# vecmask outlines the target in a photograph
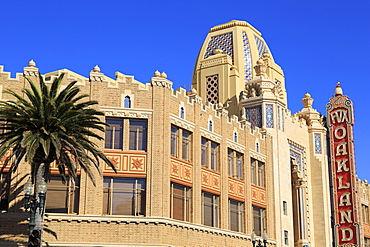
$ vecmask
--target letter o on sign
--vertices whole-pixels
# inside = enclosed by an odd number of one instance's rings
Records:
[[[344,127],[340,126],[341,127],[337,127],[334,132],[335,137],[338,139],[343,139],[346,135],[346,129]],[[342,130],[342,132],[340,136],[339,130]]]

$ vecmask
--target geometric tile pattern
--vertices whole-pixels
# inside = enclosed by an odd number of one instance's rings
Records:
[[[321,134],[317,133],[315,133],[314,136],[315,148],[315,152],[316,154],[320,154],[322,153],[321,144]]]
[[[213,104],[217,104],[218,102],[219,95],[218,92],[218,74],[214,74],[216,75],[208,76],[206,78],[206,88],[207,102],[209,102]]]
[[[298,166],[298,170],[302,172],[302,174],[305,174],[304,169],[305,171],[304,162],[303,158],[304,158],[303,150],[294,145],[290,144],[290,156],[294,158],[295,158],[297,166]]]
[[[220,184],[221,186],[220,174],[209,170],[204,168],[202,168],[201,175],[201,182],[203,189],[208,189],[212,190],[212,192],[220,193]]]
[[[269,128],[274,128],[273,109],[273,105],[271,104],[266,104],[266,127]]]
[[[255,204],[259,206],[266,206],[266,189],[262,188],[252,184],[251,187],[251,195],[252,203]]]
[[[236,198],[243,201],[245,200],[244,187],[245,186],[243,182],[241,182],[229,177],[228,180],[228,192],[229,196],[238,197]]]
[[[188,183],[192,183],[192,166],[190,165],[175,159],[171,159],[171,178],[172,178]]]
[[[248,38],[245,31],[243,31],[242,34],[243,43],[244,61],[244,81],[247,82],[252,79],[252,68],[251,55],[249,43]]]
[[[263,53],[267,51],[267,46],[266,48],[265,42],[256,36],[254,36],[255,38],[256,43],[258,51],[259,57],[260,58],[264,57],[263,56]]]
[[[246,120],[251,123],[252,126],[255,126],[261,128],[262,126],[262,119],[261,106],[256,106],[252,107],[246,108]]]
[[[128,174],[132,173],[139,174],[146,174],[146,155],[144,154],[135,154],[131,152],[113,152],[105,151],[104,153],[113,164],[114,165],[116,169],[118,174],[124,174],[122,173]],[[109,173],[113,172],[113,171],[106,163],[103,168],[103,172],[107,172]]]
[[[230,33],[226,33],[221,35],[211,37],[211,39],[208,44],[204,57],[204,58],[208,58],[210,56],[214,54],[215,53],[213,53],[215,49],[219,49],[223,50],[223,54],[227,54],[228,55],[233,59],[233,36],[231,31]]]

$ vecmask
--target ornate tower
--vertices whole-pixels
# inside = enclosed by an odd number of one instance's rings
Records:
[[[240,98],[245,99],[251,97],[266,97],[278,94],[282,105],[286,106],[286,96],[283,71],[275,62],[269,49],[260,32],[246,22],[233,20],[227,23],[213,27],[209,32],[198,55],[193,75],[193,87],[203,99],[203,101],[217,104],[221,103],[228,107],[231,114],[239,115],[241,107],[253,107],[258,104],[261,108],[261,102],[257,102],[254,98],[251,103],[244,102],[239,106]],[[253,71],[253,66],[257,66],[256,71]],[[244,91],[243,95],[240,94]]]

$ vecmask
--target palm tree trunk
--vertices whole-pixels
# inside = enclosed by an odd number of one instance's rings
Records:
[[[43,163],[39,165],[35,179],[35,189],[34,187],[35,195],[36,199],[39,204],[39,206],[35,213],[35,230],[39,230],[40,232],[40,245],[41,247],[42,239],[42,232],[44,219],[45,205],[41,205],[39,194],[37,186],[44,178],[45,172],[45,164]]]

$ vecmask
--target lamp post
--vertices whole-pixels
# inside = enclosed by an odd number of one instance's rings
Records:
[[[26,210],[30,209],[29,235],[29,240],[28,247],[37,246],[39,246],[40,242],[40,236],[41,234],[39,230],[34,230],[35,224],[36,226],[35,220],[35,216],[38,208],[40,214],[42,214],[44,209],[46,191],[47,187],[47,185],[44,179],[40,179],[42,180],[37,183],[36,190],[36,192],[32,194],[33,190],[33,186],[30,177],[24,186],[25,200],[25,204],[24,206]],[[37,200],[36,193],[38,193],[38,198]]]
[[[267,246],[267,242],[268,236],[266,232],[267,231],[264,231],[262,240],[260,237],[257,241],[256,236],[256,235],[253,229],[251,236],[252,242],[253,247],[265,247]],[[256,244],[257,242],[257,246]],[[263,242],[263,246],[262,244]]]

